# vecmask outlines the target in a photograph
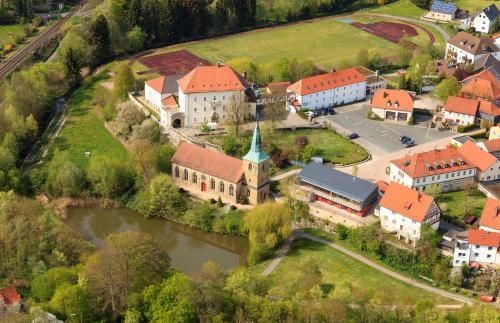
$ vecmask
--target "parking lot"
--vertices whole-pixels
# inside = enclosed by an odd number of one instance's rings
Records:
[[[403,135],[411,137],[417,146],[418,145],[451,136],[454,133],[443,131],[439,131],[435,128],[430,128],[426,126],[426,122],[431,117],[421,116],[417,116],[417,125],[398,124],[389,122],[369,120],[366,117],[369,108],[365,105],[359,103],[336,109],[337,114],[321,117],[327,119],[332,122],[337,129],[342,129],[341,132],[350,133],[355,132],[363,139],[375,146],[380,150],[386,153],[391,153],[400,150],[404,148],[399,139]]]

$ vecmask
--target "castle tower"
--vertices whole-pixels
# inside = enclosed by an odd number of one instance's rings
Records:
[[[247,186],[247,196],[250,203],[251,204],[255,205],[265,200],[269,197],[270,191],[268,172],[269,164],[269,157],[262,148],[259,124],[257,120],[255,127],[250,150],[243,158],[243,170],[245,175]]]

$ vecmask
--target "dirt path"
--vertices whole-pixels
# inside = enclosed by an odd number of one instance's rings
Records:
[[[460,295],[448,292],[428,285],[415,280],[391,270],[376,263],[364,257],[341,246],[329,241],[312,235],[301,231],[296,231],[296,236],[303,238],[309,239],[329,246],[363,263],[388,275],[394,278],[404,282],[410,285],[444,297],[445,297],[461,302],[469,304],[474,304],[475,302],[473,299]]]
[[[263,276],[267,276],[271,274],[276,269],[288,252],[289,251],[292,244],[297,235],[296,231],[294,231],[290,237],[285,241],[280,249],[279,249],[277,257],[272,260],[270,264],[266,267],[262,273]]]

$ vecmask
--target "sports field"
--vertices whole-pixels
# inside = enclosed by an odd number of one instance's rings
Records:
[[[235,58],[248,57],[253,63],[272,63],[284,57],[289,58],[309,59],[326,69],[337,65],[346,60],[352,60],[361,48],[373,49],[378,50],[382,55],[395,52],[398,45],[354,27],[347,23],[339,21],[339,17],[330,17],[295,24],[239,34],[219,38],[160,48],[156,53],[167,52],[180,49],[187,49],[200,56],[214,62],[218,60],[225,61]]]

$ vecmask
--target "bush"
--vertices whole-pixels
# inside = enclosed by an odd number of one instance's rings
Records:
[[[222,207],[224,206],[224,202],[223,204],[221,197],[219,196],[217,201],[217,205],[218,207]]]
[[[116,110],[114,105],[110,103],[108,103],[103,107],[104,117],[105,121],[109,121],[114,119],[116,115]]]
[[[459,125],[457,128],[457,132],[462,133],[469,131],[475,128],[475,124],[470,124],[466,125]]]
[[[215,199],[211,198],[210,197],[209,203],[212,204],[216,204],[217,202]]]
[[[309,141],[307,137],[303,136],[296,136],[294,139],[294,145],[295,147],[299,152],[303,150],[309,143]]]
[[[337,236],[339,240],[343,240],[347,239],[349,230],[345,225],[338,223],[336,226],[335,230],[337,234]]]

